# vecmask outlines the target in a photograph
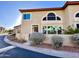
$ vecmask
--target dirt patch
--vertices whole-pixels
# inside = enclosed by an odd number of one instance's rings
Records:
[[[57,50],[62,51],[75,52],[79,53],[79,47],[74,47],[68,46],[64,46],[58,49],[54,49],[51,44],[48,44],[44,43],[42,44],[34,47],[39,47],[44,48]]]

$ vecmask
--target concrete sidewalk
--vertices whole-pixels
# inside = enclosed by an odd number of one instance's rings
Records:
[[[73,52],[60,51],[55,50],[51,49],[42,48],[38,47],[29,46],[29,43],[26,43],[22,44],[11,41],[7,39],[7,38],[6,36],[4,40],[6,40],[4,41],[15,46],[26,49],[37,52],[49,55],[54,56],[67,58],[79,58],[79,53]]]

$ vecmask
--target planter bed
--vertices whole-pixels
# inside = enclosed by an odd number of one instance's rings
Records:
[[[48,44],[44,43],[42,44],[34,47],[38,47],[51,49],[63,51],[75,52],[79,53],[79,47],[74,47],[68,46],[64,46],[58,49],[54,49],[51,44]]]

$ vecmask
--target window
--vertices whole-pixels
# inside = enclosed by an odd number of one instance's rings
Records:
[[[32,28],[33,32],[38,32],[38,25],[32,25]]]
[[[61,34],[62,33],[62,29],[63,28],[59,27],[58,32],[58,34]]]
[[[48,34],[56,34],[55,28],[52,26],[48,26]]]
[[[59,33],[57,34],[62,34],[62,27],[56,26],[43,26],[43,34],[54,34]]]
[[[57,20],[61,20],[61,18],[59,17],[57,17]]]
[[[78,12],[75,16],[75,17],[79,17],[79,13]]]
[[[43,26],[43,34],[46,34],[47,30],[46,31],[46,26]]]
[[[61,18],[57,16],[53,13],[49,13],[46,17],[43,18],[43,21],[51,20],[55,20],[53,21],[57,20],[61,20]]]
[[[51,17],[55,17],[55,14],[54,13],[50,13],[46,16]]]
[[[56,20],[55,14],[54,13],[50,13],[47,15],[47,19],[50,20]]]
[[[23,14],[23,18],[24,20],[29,19],[30,19],[30,14]]]
[[[44,17],[43,20],[44,22],[46,19],[46,17]]]
[[[56,20],[56,18],[54,17],[48,17],[48,20]]]
[[[79,30],[79,24],[76,24],[76,25]]]

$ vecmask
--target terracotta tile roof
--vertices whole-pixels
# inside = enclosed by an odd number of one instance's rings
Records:
[[[34,9],[20,9],[18,10],[22,13],[23,12],[30,12],[41,11],[45,11],[58,10],[63,10],[69,5],[79,5],[79,1],[67,1],[64,5],[63,7],[55,8],[46,8]]]
[[[69,5],[79,5],[79,1],[67,1],[62,8],[65,8]]]

